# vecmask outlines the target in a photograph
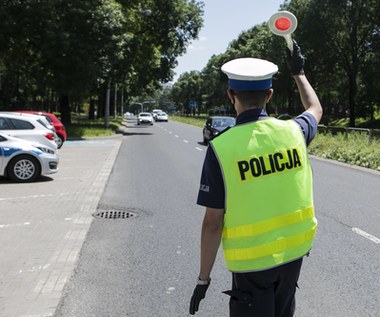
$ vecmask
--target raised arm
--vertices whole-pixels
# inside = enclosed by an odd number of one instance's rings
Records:
[[[298,88],[300,95],[302,103],[306,111],[311,113],[315,118],[318,124],[320,122],[323,112],[322,107],[316,94],[313,88],[306,77],[304,73],[304,65],[305,59],[301,52],[299,45],[293,40],[293,54],[287,47],[287,65],[292,74]]]
[[[322,107],[317,96],[315,92],[305,75],[295,75],[294,78],[297,85],[301,100],[304,107],[306,111],[311,113],[315,118],[318,124],[320,122],[323,112]]]

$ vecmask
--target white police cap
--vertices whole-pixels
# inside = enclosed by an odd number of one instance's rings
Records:
[[[228,84],[229,88],[239,90],[263,90],[268,89],[272,87],[272,76],[278,72],[278,66],[266,60],[254,58],[239,58],[230,61],[224,64],[221,69],[229,78]]]

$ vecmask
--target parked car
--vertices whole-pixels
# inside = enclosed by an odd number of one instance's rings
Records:
[[[58,167],[59,159],[57,155],[57,151],[51,148],[41,144],[32,144],[31,142],[0,133],[0,176],[4,176],[16,182],[29,182],[42,175],[46,175],[58,172]]]
[[[158,112],[159,113],[163,111],[160,109],[153,109],[152,111],[152,115],[155,121],[156,120],[156,116]]]
[[[151,113],[147,112],[141,112],[140,114],[139,112],[137,119],[137,123],[138,125],[143,124],[148,124],[153,125],[153,117]]]
[[[54,127],[49,119],[41,115],[30,113],[22,113],[17,111],[13,111],[5,112],[7,111],[2,111],[0,114],[9,114],[19,116],[35,118],[39,121],[42,125],[55,133],[55,127]]]
[[[156,116],[155,121],[160,122],[158,121],[163,121],[168,122],[168,115],[164,112],[160,112],[156,114]]]
[[[55,133],[57,134],[58,138],[56,141],[58,149],[60,149],[67,138],[67,135],[65,127],[59,119],[52,113],[42,111],[24,110],[21,110],[16,112],[27,113],[44,116],[50,123],[55,129]]]
[[[33,142],[42,144],[51,148],[56,151],[57,147],[57,144],[55,140],[58,138],[55,132],[47,128],[41,121],[40,116],[28,115],[21,116],[20,114],[14,113],[10,114],[8,113],[0,112],[0,132],[4,134],[23,139]]]
[[[204,144],[208,144],[208,142],[214,138],[217,135],[222,132],[226,129],[235,125],[235,118],[233,117],[221,116],[212,116],[207,118],[205,125],[203,129],[203,140]]]

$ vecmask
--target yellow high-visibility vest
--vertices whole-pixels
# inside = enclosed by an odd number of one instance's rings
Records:
[[[304,136],[298,124],[292,120],[285,121],[269,118],[263,120],[235,126],[211,141],[212,146],[220,164],[225,184],[225,212],[223,233],[222,237],[224,256],[228,269],[233,272],[246,272],[263,270],[278,266],[302,257],[311,249],[318,222],[314,216],[312,180],[312,172],[308,157]]]

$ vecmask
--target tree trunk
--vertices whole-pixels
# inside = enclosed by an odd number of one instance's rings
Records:
[[[355,111],[355,98],[356,92],[355,94],[356,87],[355,78],[350,78],[349,89],[349,107],[350,111],[349,116],[349,126],[351,127],[355,127],[355,118],[356,120]]]
[[[357,64],[355,60],[354,59],[351,72],[348,74],[349,80],[349,111],[350,109],[349,118],[349,126],[351,127],[355,127],[355,123],[356,115],[355,111],[356,106],[355,101],[356,101],[357,89]]]
[[[69,102],[69,96],[67,95],[61,95],[60,100],[60,104],[61,120],[64,125],[70,125],[71,123],[71,112]]]
[[[91,97],[90,100],[89,114],[88,118],[91,120],[94,120],[95,118],[95,102],[94,98]]]

